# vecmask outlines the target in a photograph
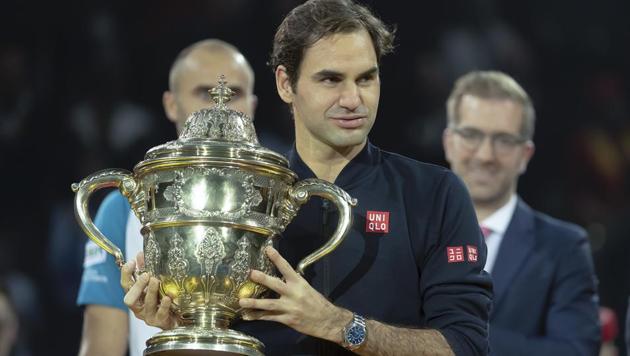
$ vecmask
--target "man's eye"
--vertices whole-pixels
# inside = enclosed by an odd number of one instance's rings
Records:
[[[499,144],[507,146],[511,146],[516,145],[517,141],[517,139],[513,137],[507,136],[498,136],[497,135],[496,140]]]
[[[242,90],[238,89],[232,88],[232,94],[231,99],[235,100],[241,97],[242,97]]]
[[[374,75],[370,75],[365,77],[359,78],[358,83],[361,84],[367,84],[373,81],[375,77]]]
[[[483,135],[482,134],[478,132],[474,131],[461,131],[461,136],[468,139],[474,139],[478,138]]]
[[[326,84],[335,84],[339,82],[340,80],[339,78],[333,77],[323,77],[321,81]]]
[[[198,95],[199,98],[203,100],[208,100],[210,99],[210,95],[208,91],[200,90],[197,95]]]

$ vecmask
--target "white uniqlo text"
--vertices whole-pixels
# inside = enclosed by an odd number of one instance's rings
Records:
[[[366,232],[379,233],[389,233],[389,212],[373,211],[367,211],[366,218]]]

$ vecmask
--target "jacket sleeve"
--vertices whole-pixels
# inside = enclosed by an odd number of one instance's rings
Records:
[[[424,257],[420,266],[421,270],[422,312],[426,325],[440,331],[444,336],[456,355],[488,355],[488,324],[492,293],[492,285],[490,277],[483,269],[486,258],[486,246],[480,231],[470,197],[462,182],[451,171],[447,171],[435,190],[432,216],[428,225],[430,239],[423,252]]]
[[[541,337],[531,337],[500,327],[490,327],[490,341],[493,355],[539,355],[546,356],[568,355],[585,356],[598,354],[600,345],[600,333],[596,287],[596,279],[592,262],[588,240],[584,234],[571,246],[565,247],[565,253],[559,257],[557,270],[551,290],[550,305],[545,322],[546,335]]]

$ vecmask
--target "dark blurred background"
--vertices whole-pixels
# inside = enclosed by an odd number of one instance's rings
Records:
[[[188,44],[210,36],[223,39],[239,47],[257,72],[256,89],[259,101],[255,122],[258,130],[276,133],[290,144],[293,133],[289,113],[276,95],[272,72],[266,65],[274,31],[284,15],[300,1],[291,0],[127,1],[58,1],[4,0],[0,6],[0,170],[3,202],[0,215],[0,276],[8,286],[22,324],[16,355],[76,355],[81,329],[81,310],[74,305],[86,239],[73,218],[71,184],[99,169],[117,167],[131,169],[148,148],[174,138],[174,130],[162,111],[161,94],[167,87],[167,72],[177,52]],[[380,111],[370,139],[377,145],[425,161],[444,164],[440,137],[446,121],[444,103],[455,78],[472,69],[501,69],[516,78],[533,97],[538,119],[535,140],[538,151],[520,183],[520,195],[534,207],[559,218],[570,220],[589,230],[600,287],[601,305],[610,307],[623,321],[630,291],[630,195],[630,2],[626,0],[533,0],[516,2],[492,0],[398,1],[366,1],[385,21],[398,27],[397,51],[382,62],[382,89]],[[625,355],[622,337],[616,337],[621,355]]]

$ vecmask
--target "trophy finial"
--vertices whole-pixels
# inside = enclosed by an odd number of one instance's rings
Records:
[[[216,105],[223,107],[226,103],[230,101],[232,96],[235,93],[227,86],[227,82],[225,78],[225,75],[221,74],[218,79],[219,85],[209,90],[209,93]]]

